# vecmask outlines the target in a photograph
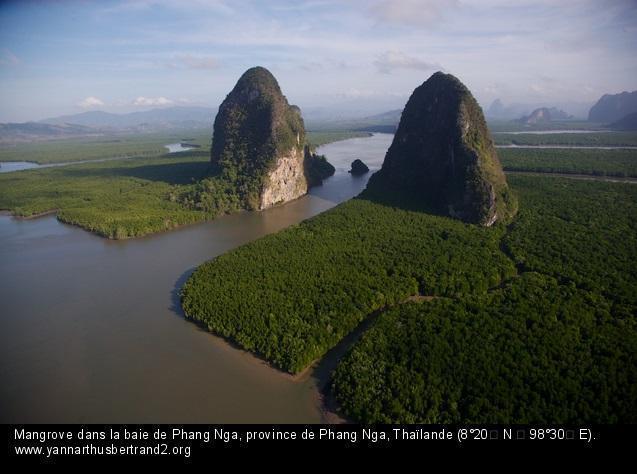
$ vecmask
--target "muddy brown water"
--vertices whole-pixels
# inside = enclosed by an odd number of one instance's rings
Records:
[[[360,157],[373,171],[379,168],[393,135],[379,134],[366,138],[355,138],[319,148],[338,169],[334,176],[299,200],[262,212],[237,214],[157,235],[126,241],[110,241],[57,221],[53,215],[26,221],[0,215],[0,423],[58,422],[83,423],[311,423],[325,420],[314,371],[297,380],[272,368],[246,352],[233,347],[184,319],[178,302],[178,290],[195,267],[221,253],[304,220],[360,193],[371,174],[355,178],[346,173],[352,160]]]

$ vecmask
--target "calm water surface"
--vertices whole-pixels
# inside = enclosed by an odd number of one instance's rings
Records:
[[[41,165],[32,162],[22,161],[14,161],[10,162],[0,162],[0,173],[5,173],[23,170],[35,168],[39,168]]]
[[[230,249],[304,220],[360,193],[371,173],[357,179],[346,173],[352,160],[359,157],[374,170],[379,168],[393,135],[378,134],[368,138],[357,138],[327,145],[319,149],[337,168],[336,175],[301,199],[263,212],[243,213],[153,236],[126,241],[109,241],[59,222],[52,216],[26,221],[0,215],[0,423],[50,422],[166,423],[318,422],[324,419],[313,375],[294,380],[183,319],[176,293],[192,270],[199,264]]]
[[[168,144],[164,147],[168,149],[168,153],[177,153],[187,151],[198,147],[186,146],[185,146],[181,143],[171,143],[173,144]]]

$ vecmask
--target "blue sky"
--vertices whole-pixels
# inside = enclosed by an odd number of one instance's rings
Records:
[[[275,74],[289,100],[307,110],[333,109],[364,113],[402,107],[412,90],[438,69],[455,74],[468,85],[484,107],[497,97],[504,101],[543,104],[592,103],[603,94],[637,89],[637,0],[371,0],[245,1],[240,0],[24,1],[0,2],[0,121],[24,121],[89,110],[122,112],[174,105],[218,106],[244,70],[255,65],[265,66]]]

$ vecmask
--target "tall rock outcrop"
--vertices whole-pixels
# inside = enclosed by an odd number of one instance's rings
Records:
[[[517,202],[509,189],[480,107],[468,89],[455,76],[437,72],[413,92],[403,112],[399,126],[380,170],[372,176],[368,185],[368,194],[379,196],[399,195],[411,203],[421,205],[427,209],[461,219],[466,222],[489,226],[500,220],[506,220],[513,216],[517,208]]]
[[[235,183],[248,208],[255,209],[264,209],[280,203],[295,199],[307,193],[308,187],[308,170],[315,155],[305,152],[305,131],[300,109],[288,103],[273,75],[264,67],[254,67],[245,72],[223,102],[215,119],[211,155],[211,162],[216,171]]]

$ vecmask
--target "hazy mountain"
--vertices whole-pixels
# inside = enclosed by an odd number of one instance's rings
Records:
[[[307,105],[302,103],[298,104],[301,107],[306,125],[321,122],[328,122],[357,120],[379,114],[392,110],[402,110],[408,98],[407,96],[379,96],[369,97],[363,96],[354,98],[343,97],[338,100],[330,99],[319,105],[313,104]]]
[[[590,107],[590,103],[571,102],[559,102],[552,104],[538,103],[534,104],[524,103],[514,103],[506,105],[499,99],[495,99],[485,111],[486,117],[491,120],[512,120],[531,115],[536,110],[542,108],[562,112],[556,115],[551,119],[558,120],[575,119],[577,116],[583,118],[587,116]]]
[[[6,123],[0,124],[0,144],[12,144],[35,141],[79,137],[84,136],[99,135],[99,131],[91,128],[79,125],[70,125],[66,124],[58,125],[33,122],[28,122],[24,123]]]
[[[509,120],[517,118],[523,115],[527,115],[532,108],[525,104],[514,104],[506,106],[504,104],[500,99],[495,99],[485,112],[486,117],[490,119],[501,120]]]
[[[637,91],[631,92],[623,92],[619,94],[606,94],[600,98],[596,104],[591,108],[588,117],[589,121],[601,123],[609,123],[617,121],[629,114],[637,112]]]
[[[497,117],[502,116],[505,110],[504,105],[500,99],[495,99],[491,104],[485,113],[489,116]]]
[[[363,118],[362,120],[368,120],[368,121],[380,124],[395,124],[397,125],[400,119],[402,113],[402,109],[393,110],[378,114]]]
[[[517,121],[517,122],[528,125],[546,123],[553,121],[566,120],[573,119],[573,116],[568,114],[562,110],[555,107],[547,108],[543,107],[534,110],[530,115],[521,117]]]
[[[358,117],[358,118],[323,120],[306,120],[307,128],[314,131],[321,130],[356,130],[387,133],[394,133],[399,123],[402,111],[401,109],[397,109],[373,115]]]
[[[183,128],[197,126],[208,127],[213,122],[217,109],[205,107],[170,107],[168,108],[161,108],[123,114],[117,114],[100,111],[91,111],[82,113],[51,118],[39,121],[40,123],[55,124],[74,124],[96,128],[121,129],[136,128]]]

